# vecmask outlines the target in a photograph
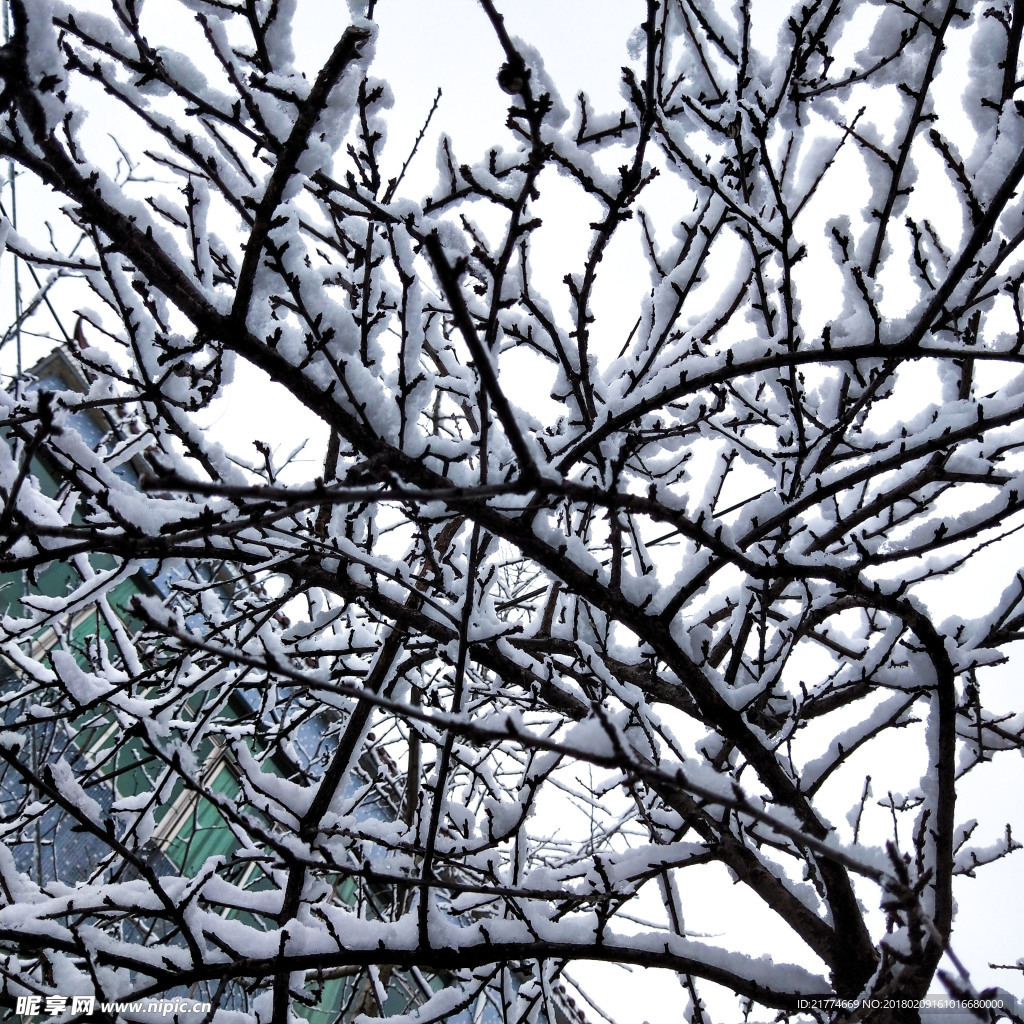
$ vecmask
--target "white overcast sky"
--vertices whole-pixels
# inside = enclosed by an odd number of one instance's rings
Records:
[[[388,80],[395,95],[384,175],[397,174],[440,86],[443,95],[430,130],[410,170],[402,193],[417,199],[436,181],[435,154],[439,130],[453,135],[459,157],[471,162],[493,145],[513,145],[504,125],[507,99],[494,80],[503,55],[476,0],[379,0],[376,13],[381,29],[373,75]],[[627,40],[645,14],[643,0],[503,0],[507,28],[540,51],[568,106],[584,90],[598,112],[617,108],[621,65],[627,61]],[[1020,856],[1002,861],[957,884],[958,912],[955,947],[978,988],[996,984],[1022,995],[1019,974],[988,969],[988,962],[1009,963],[1024,954],[1024,901]],[[621,1024],[680,1022],[685,996],[680,984],[666,972],[620,969],[604,964],[593,967],[580,964],[569,970]],[[719,884],[685,897],[689,928],[710,938],[745,928],[757,950],[786,959],[799,958],[800,948],[781,948],[769,913],[750,918],[751,901],[730,899],[731,884],[723,873]],[[244,378],[214,412],[212,426],[243,440],[242,447],[258,436],[271,441],[280,452],[288,451],[316,427],[299,416],[270,424],[255,376]],[[337,0],[298,0],[295,42],[299,64],[311,78],[349,20],[347,6]],[[997,778],[980,770],[967,779],[960,807],[1001,805],[992,820],[1015,820],[1024,839],[1021,795],[1024,791],[1024,760],[1003,760]],[[180,21],[182,9],[163,0],[150,0],[145,12],[153,35],[199,59],[192,26]],[[990,686],[1004,689],[1008,708],[1019,703],[1020,666],[1012,665],[992,670]],[[754,43],[774,47],[780,4],[767,0],[753,5],[766,24]],[[552,278],[582,239],[568,234],[552,246]],[[0,266],[3,310],[10,310],[10,256]],[[738,1018],[732,1001],[713,1005],[713,1019],[726,1022]],[[876,796],[884,796],[884,765],[864,767],[877,778]],[[850,807],[849,793],[837,794],[837,819]],[[31,235],[31,214],[22,203],[21,230]],[[0,368],[10,373],[10,356],[3,352]],[[553,202],[544,215],[556,219],[560,212]],[[867,889],[864,901],[877,906],[877,895]],[[900,750],[892,749],[893,762],[899,762]],[[104,7],[98,0],[81,5]],[[22,193],[31,202],[28,183]]]
[[[389,129],[386,176],[398,171],[440,86],[442,101],[406,180],[405,194],[417,199],[436,182],[435,151],[439,131],[452,135],[460,158],[472,162],[494,145],[513,145],[504,125],[508,99],[498,88],[495,76],[503,54],[476,0],[382,0],[376,7],[380,34],[373,74],[390,82],[395,98]],[[627,41],[644,16],[643,0],[508,0],[500,5],[509,31],[537,48],[568,107],[582,90],[598,112],[619,109],[620,67],[628,60]],[[989,962],[1011,963],[1024,953],[1024,901],[1020,857],[1006,859],[957,882],[958,913],[954,947],[977,988],[999,985],[1020,995],[1019,974],[989,969]],[[575,964],[570,972],[620,1024],[681,1022],[686,997],[679,982],[666,972]],[[720,880],[698,894],[684,892],[688,927],[710,939],[746,931],[753,949],[786,960],[800,959],[801,947],[780,945],[781,935],[767,909],[751,916],[752,901],[731,899],[732,884],[723,871]],[[974,805],[991,826],[1007,820],[1017,822],[1016,832],[1024,839],[1024,761],[1001,760],[997,783],[990,772],[974,772],[965,782],[961,796],[961,817]],[[298,0],[296,55],[312,74],[346,22],[341,5],[327,0]],[[889,765],[878,764],[879,751],[873,745],[860,775],[852,770],[845,775],[859,786],[864,772],[875,775],[875,798],[884,798],[884,786],[912,788],[920,766],[907,764],[903,780],[893,770],[903,758],[897,741],[888,749]],[[790,5],[767,2],[753,5],[760,22],[754,43],[770,50],[776,43],[780,16]],[[998,688],[1005,694],[1006,710],[1019,705],[1020,669],[1016,664],[992,670],[985,686],[988,697]],[[738,1019],[733,998],[712,1002],[713,1020],[725,1022]],[[581,238],[566,236],[555,255],[571,266],[571,252]],[[837,821],[860,794],[836,792]],[[944,88],[955,92],[959,85],[954,54]],[[876,908],[877,894],[868,886],[863,899]],[[559,215],[556,203],[543,210],[545,218]],[[556,282],[569,266],[549,268]],[[984,578],[971,583],[984,588]]]

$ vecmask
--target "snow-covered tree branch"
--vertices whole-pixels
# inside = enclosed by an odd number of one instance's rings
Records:
[[[5,675],[0,760],[0,1000],[78,993],[106,1000],[203,993],[214,1021],[350,1020],[357,1014],[423,1020],[564,1021],[577,960],[639,965],[675,972],[695,1023],[707,992],[730,991],[748,1008],[834,1019],[817,999],[864,1000],[851,1019],[912,1022],[927,991],[971,992],[958,964],[954,884],[1018,849],[1010,820],[964,802],[964,787],[1024,751],[1024,712],[1007,703],[999,672],[1024,636],[1020,530],[1024,522],[1024,117],[1020,56],[1024,3],[953,0],[814,0],[796,5],[634,0],[637,30],[608,57],[622,106],[604,111],[544,70],[543,54],[507,27],[500,0],[477,0],[494,74],[476,88],[504,91],[508,118],[461,135],[426,82],[427,122],[389,142],[390,86],[373,75],[387,0],[331,8],[332,42],[322,65],[306,76],[292,32],[297,0],[9,0],[10,39],[0,51],[0,153],[39,208],[1,221],[5,257],[36,290],[8,317],[0,398],[0,637]],[[714,938],[695,934],[686,915],[715,884],[739,910]],[[13,364],[14,342],[42,335],[63,347],[32,373]],[[741,924],[747,906],[775,921],[770,960]],[[232,431],[229,401],[261,407],[262,437]],[[425,196],[415,182],[438,124],[436,183]],[[289,421],[309,424],[301,453],[277,445]]]

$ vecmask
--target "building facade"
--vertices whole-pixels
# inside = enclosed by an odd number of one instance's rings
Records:
[[[288,743],[261,750],[261,734],[284,725],[263,720],[259,687],[234,686],[222,701],[215,676],[184,701],[173,702],[175,730],[203,737],[190,749],[196,760],[191,773],[176,770],[171,783],[154,745],[136,726],[126,729],[117,705],[87,692],[90,669],[115,662],[130,692],[160,708],[159,688],[146,688],[146,664],[127,665],[119,655],[119,635],[145,632],[139,602],[160,606],[198,636],[214,631],[211,621],[245,614],[244,593],[260,583],[229,563],[212,559],[145,561],[103,591],[103,601],[89,600],[88,580],[119,570],[115,559],[98,553],[67,561],[53,561],[39,571],[6,573],[0,580],[0,608],[4,642],[0,651],[0,724],[19,736],[19,747],[0,763],[0,813],[11,826],[1,835],[15,866],[43,890],[144,879],[180,880],[187,884],[215,866],[237,890],[257,896],[276,885],[272,839],[263,851],[251,849],[237,826],[236,812],[261,819],[238,759],[260,757],[263,774],[277,775],[284,783],[314,780],[338,740],[321,718],[289,723]],[[380,965],[372,971],[362,967],[327,970],[311,978],[295,1010],[315,1024],[344,1024],[360,1013],[385,1017],[412,1012],[449,983],[445,973]],[[347,820],[372,832],[400,818],[403,794],[397,766],[383,748],[376,754],[371,746],[360,756],[346,783]],[[87,445],[122,452],[115,465],[118,478],[134,488],[153,467],[153,450],[140,444],[129,413],[119,422],[105,410],[83,407],[65,421]],[[354,843],[350,876],[340,878],[331,898],[371,920],[392,921],[412,895],[365,872]],[[466,1024],[499,1024],[507,1019],[507,998],[527,979],[510,966],[501,984],[488,987],[448,1019]],[[90,383],[59,348],[32,370],[18,386],[52,394],[86,392]],[[181,931],[167,916],[124,913],[116,924],[120,936],[147,948],[184,943]],[[585,1019],[557,980],[535,1019],[548,1024],[585,1024]],[[34,487],[58,504],[65,484],[60,463],[36,453],[28,465]],[[246,1008],[251,1000],[243,985],[210,983],[178,994],[213,1001],[226,1010]],[[81,673],[80,699],[71,707],[33,666],[48,662],[62,679]],[[239,904],[222,912],[254,928],[267,919]],[[80,811],[84,806],[104,828],[83,827]],[[386,876],[387,856],[376,852],[369,861]],[[167,653],[153,645],[148,656],[158,663]],[[204,616],[188,595],[203,594]],[[7,439],[14,452],[19,440],[8,426]],[[201,729],[214,716],[217,729]]]

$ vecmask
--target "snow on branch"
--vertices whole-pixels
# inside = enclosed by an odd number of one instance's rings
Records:
[[[708,998],[738,1011],[838,1018],[826,1001],[860,1001],[859,1020],[895,1021],[869,1000],[918,1000],[942,982],[959,998],[972,991],[954,912],[960,887],[1021,848],[1019,812],[978,798],[1024,748],[1024,713],[1003,685],[1024,637],[1020,534],[1024,521],[1024,263],[1022,5],[892,0],[768,5],[636,0],[632,32],[605,32],[583,69],[505,22],[513,6],[482,0],[472,45],[439,14],[420,44],[442,69],[408,111],[389,18],[403,5],[173,0],[81,4],[9,0],[10,39],[0,49],[0,158],[13,169],[0,209],[3,259],[36,294],[9,305],[0,361],[0,999],[90,994],[104,1003],[195,995],[221,1024],[355,1019],[578,1022],[573,962],[643,965],[683,979],[696,1023]],[[445,113],[454,75],[496,115],[465,124]],[[456,59],[461,45],[493,54],[493,74]],[[619,101],[599,101],[580,84],[588,74]],[[302,30],[309,9],[319,17],[320,50]],[[761,913],[774,924],[770,940],[745,925]]]

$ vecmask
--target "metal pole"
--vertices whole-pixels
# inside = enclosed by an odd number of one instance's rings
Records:
[[[17,256],[13,256],[14,301],[15,315],[16,367],[16,390],[20,390],[22,374],[22,340],[21,333],[22,305],[20,289],[19,260]],[[12,228],[17,232],[17,207],[16,174],[13,160],[8,160],[8,179],[11,196],[11,212],[10,216]],[[2,24],[4,44],[8,43],[10,38],[9,11],[7,2],[4,0],[2,7]]]

